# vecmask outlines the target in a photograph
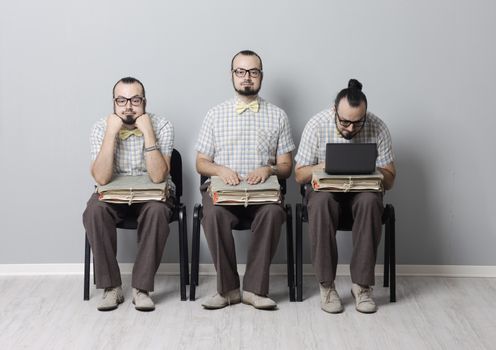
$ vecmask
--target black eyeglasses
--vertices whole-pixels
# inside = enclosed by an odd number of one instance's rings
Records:
[[[345,120],[347,119],[342,119],[339,115],[336,107],[335,112],[335,116],[336,114],[337,119],[342,127],[346,128],[353,124],[354,128],[362,128],[366,121],[366,114],[359,120],[355,121]]]
[[[114,100],[117,106],[123,107],[126,106],[128,101],[130,101],[131,105],[134,106],[140,106],[143,102],[145,99],[144,97],[140,96],[134,96],[130,98],[127,98],[120,96],[116,98],[114,98]]]
[[[249,76],[253,78],[259,78],[257,77],[261,76],[262,72],[260,69],[256,68],[248,69],[238,68],[231,71],[237,76],[237,77],[242,78],[246,76],[246,73],[249,73]]]

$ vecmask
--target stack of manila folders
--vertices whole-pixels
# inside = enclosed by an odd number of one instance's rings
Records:
[[[169,194],[169,189],[166,181],[159,183],[153,183],[147,174],[136,176],[118,176],[106,185],[96,187],[99,194],[99,200],[111,203],[122,204],[126,204],[130,205],[134,203],[141,203],[151,201],[160,201],[165,202]]]
[[[332,175],[328,174],[323,171],[317,171],[313,173],[311,182],[312,188],[316,191],[339,192],[382,192],[383,188],[382,184],[383,176],[379,171],[375,171],[374,173],[365,175]]]
[[[281,194],[280,185],[277,179],[277,176],[273,175],[268,178],[265,182],[253,185],[248,184],[246,181],[242,181],[237,185],[229,185],[224,183],[220,177],[212,176],[209,188],[209,193],[214,205],[245,205],[243,206],[276,203],[281,203]]]

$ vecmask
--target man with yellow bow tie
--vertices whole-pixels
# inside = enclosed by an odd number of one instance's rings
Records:
[[[95,181],[100,185],[105,185],[117,175],[148,175],[154,183],[168,181],[170,189],[174,190],[174,185],[170,179],[170,161],[173,148],[173,129],[170,122],[160,117],[145,112],[146,102],[144,85],[138,80],[130,76],[119,80],[115,85],[113,91],[113,113],[95,124],[90,137],[92,162],[91,173]],[[138,222],[138,250],[132,274],[133,300],[136,310],[149,311],[155,308],[154,303],[149,294],[154,288],[154,277],[160,263],[168,234],[172,203],[171,197],[166,203],[155,201],[131,205],[106,203],[98,200],[98,194],[92,194],[82,218],[94,256],[96,287],[104,290],[103,297],[97,308],[102,311],[114,310],[124,300],[121,285],[121,278],[116,256],[116,226],[125,216],[132,215],[136,217]]]
[[[290,176],[292,167],[292,158],[291,153],[295,147],[292,137],[287,116],[283,110],[258,96],[263,78],[262,61],[254,51],[246,50],[240,52],[233,57],[231,64],[231,77],[236,96],[216,106],[209,111],[203,123],[196,146],[197,153],[196,166],[199,173],[205,176],[219,176],[226,184],[235,185],[243,181],[252,184],[264,182],[269,176],[274,175],[284,179]],[[269,268],[278,244],[281,226],[286,218],[282,204],[253,205],[248,207],[228,206],[214,206],[207,190],[208,182],[201,186],[203,210],[202,224],[217,272],[217,293],[201,304],[207,309],[218,309],[242,301],[259,309],[275,309],[276,303],[268,297],[269,283]],[[231,229],[241,217],[248,217],[251,221],[251,241],[247,254],[246,270],[243,281],[243,293],[240,292],[240,283],[237,267],[234,242]]]

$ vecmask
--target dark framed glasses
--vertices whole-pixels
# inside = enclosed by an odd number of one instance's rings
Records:
[[[238,68],[231,71],[238,77],[241,78],[245,77],[248,72],[251,78],[257,78],[261,76],[262,72],[260,69],[256,68],[248,69]]]
[[[362,118],[356,121],[352,121],[344,119],[342,119],[339,115],[337,111],[337,108],[335,108],[335,113],[337,120],[342,127],[346,128],[353,124],[354,128],[362,128],[366,121],[366,112],[365,114]]]
[[[127,105],[128,101],[130,102],[132,106],[140,106],[143,102],[145,99],[144,97],[140,96],[134,96],[130,98],[126,98],[121,96],[114,98],[114,101],[118,107],[123,107]]]

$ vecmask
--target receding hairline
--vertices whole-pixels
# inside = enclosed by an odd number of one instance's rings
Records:
[[[248,56],[246,57],[253,56],[257,58],[258,58],[260,69],[263,70],[263,64],[261,58],[256,52],[249,50],[242,50],[234,55],[231,61],[231,70],[234,69],[234,60],[239,56]]]
[[[112,90],[113,97],[115,98],[115,90],[120,83],[127,85],[138,84],[141,88],[143,97],[146,97],[145,89],[143,83],[139,80],[133,77],[126,77],[122,78],[115,83],[114,86]]]

